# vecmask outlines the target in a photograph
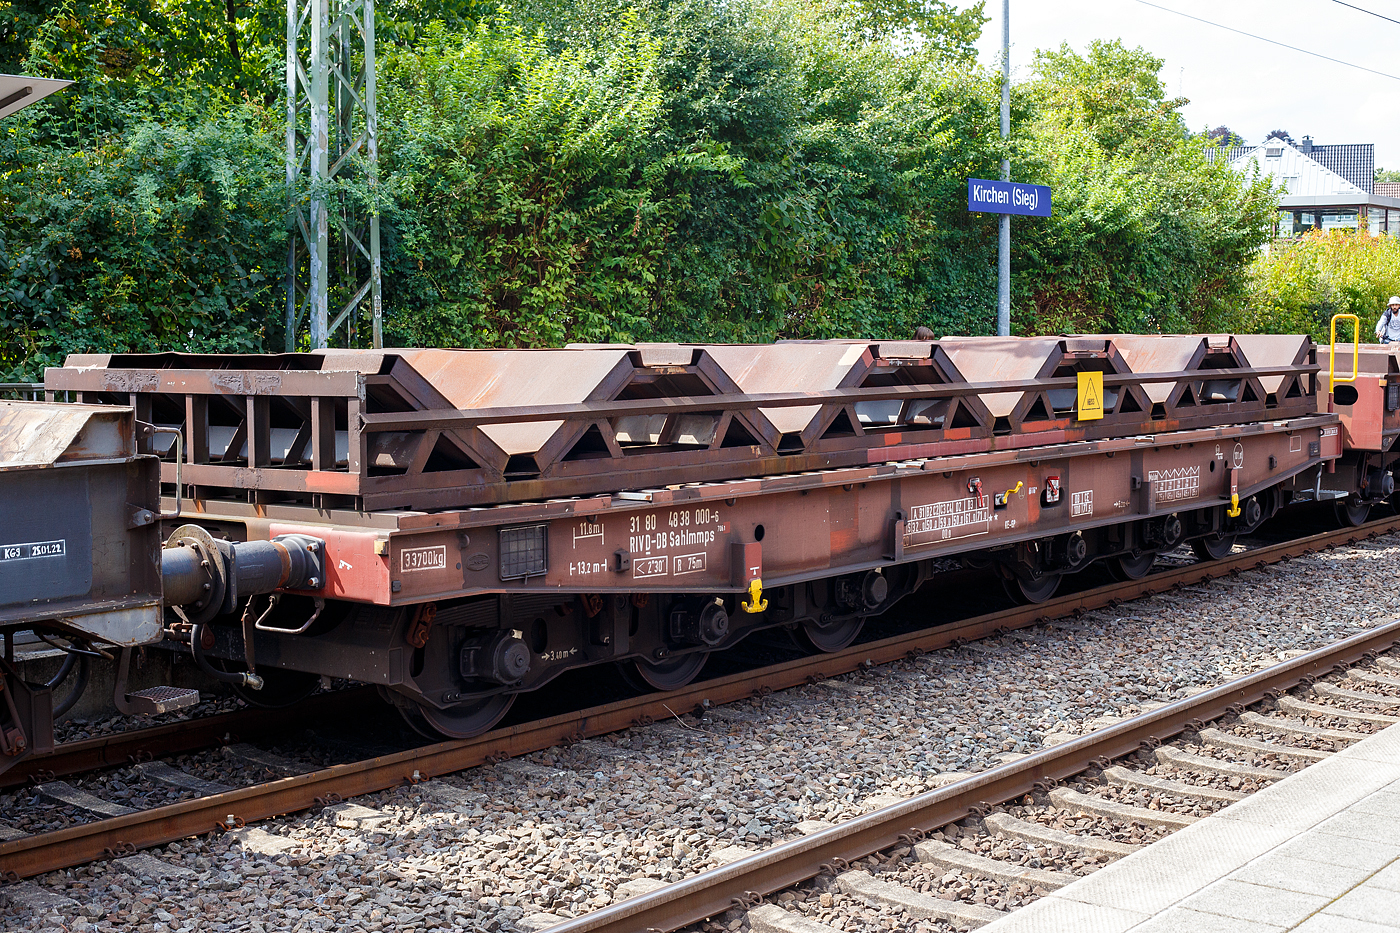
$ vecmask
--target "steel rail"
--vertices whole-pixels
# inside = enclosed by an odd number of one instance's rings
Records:
[[[914,631],[832,653],[800,658],[756,671],[742,672],[665,693],[650,694],[497,730],[472,739],[449,741],[121,816],[0,843],[0,876],[15,879],[95,861],[109,853],[149,847],[216,830],[239,821],[250,822],[320,806],[337,798],[370,793],[663,719],[704,706],[732,702],[925,653],[940,648],[1178,587],[1207,581],[1226,574],[1400,530],[1400,516],[1256,549],[1216,561],[1191,565],[1041,603],[990,613],[933,629]],[[705,905],[687,908],[697,919],[723,912],[731,905],[708,894],[685,902]],[[616,918],[598,929],[645,929],[649,926],[615,913],[618,905],[587,917]],[[649,895],[629,908],[663,920],[673,908]],[[976,776],[974,787],[981,789],[1000,770]],[[742,879],[718,870],[698,878]],[[1318,651],[1282,666],[1293,670]],[[731,884],[723,889],[737,896],[744,891]],[[1166,722],[1160,709],[1151,722]],[[1044,753],[1024,761],[1045,762]],[[1156,726],[1159,739],[1169,726]],[[1079,749],[1077,740],[1061,748]]]
[[[672,931],[720,914],[737,905],[754,905],[759,898],[898,844],[917,841],[923,834],[971,815],[984,815],[991,806],[1036,790],[1046,790],[1059,781],[1142,748],[1153,749],[1165,739],[1197,727],[1236,708],[1251,704],[1400,642],[1400,618],[1386,624],[1128,720],[790,842],[784,843],[677,883],[550,927],[550,933],[633,933],[640,930]]]
[[[252,708],[103,735],[57,744],[51,752],[28,757],[0,775],[0,790],[35,781],[48,781],[58,777],[124,765],[165,755],[193,751],[247,738],[250,732],[262,733],[299,727],[304,721],[301,717],[333,712],[350,713],[382,704],[375,692],[368,688],[354,688],[314,695],[286,708]]]
[[[565,420],[571,417],[595,418],[721,410],[733,411],[766,408],[815,406],[830,403],[857,403],[865,401],[920,400],[1077,388],[1074,376],[994,382],[957,382],[933,384],[843,388],[792,392],[741,394],[626,400],[599,400],[575,403],[469,409],[428,409],[405,412],[363,413],[358,417],[366,432],[475,427],[488,424]],[[1321,369],[1317,364],[1293,364],[1282,366],[1180,371],[1164,373],[1105,373],[1105,387],[1173,382],[1214,382],[1274,375],[1308,375]]]

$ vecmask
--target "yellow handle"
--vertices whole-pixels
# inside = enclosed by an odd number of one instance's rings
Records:
[[[768,601],[762,598],[762,584],[761,579],[753,579],[749,585],[749,602],[740,601],[740,606],[746,613],[753,614],[765,611],[768,605]]]
[[[1351,314],[1344,313],[1335,315],[1331,318],[1330,332],[1329,396],[1337,382],[1355,382],[1357,377],[1359,365],[1360,320],[1358,316]],[[1337,336],[1337,322],[1342,319],[1351,320],[1353,327],[1353,365],[1351,375],[1347,377],[1337,377],[1335,365]]]
[[[995,500],[995,506],[999,509],[1008,506],[1011,496],[1020,491],[1024,485],[1023,481],[1018,481],[1016,486],[996,495]]]
[[[1232,493],[1231,498],[1231,505],[1227,512],[1227,516],[1231,518],[1238,518],[1241,513],[1240,502],[1238,493]]]

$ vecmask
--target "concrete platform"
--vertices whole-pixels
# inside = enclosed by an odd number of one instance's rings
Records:
[[[1300,933],[1363,933],[1400,930],[1400,726],[1392,726],[1348,748],[986,926],[979,933],[1271,933],[1296,930]]]

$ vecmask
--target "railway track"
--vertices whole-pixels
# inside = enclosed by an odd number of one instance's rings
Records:
[[[265,735],[289,728],[290,722],[331,712],[354,715],[380,703],[372,690],[363,687],[316,694],[290,707],[275,709],[248,708],[180,721],[110,733],[58,744],[52,753],[31,756],[0,776],[0,790],[142,761],[229,744],[256,735]]]
[[[210,793],[152,809],[121,813],[51,832],[0,840],[0,872],[14,880],[290,812],[337,804],[340,800],[664,718],[687,711],[826,678],[1011,629],[1211,579],[1221,575],[1400,530],[1400,517],[1251,550],[1219,561],[1162,571],[1145,578],[973,618],[935,630],[911,633],[693,685],[677,691],[643,696],[502,729],[470,740],[453,741],[316,770],[241,788],[206,788]],[[632,903],[620,921],[629,929],[660,925],[638,921],[656,911],[666,930],[729,910],[733,899],[766,887],[748,879],[737,890],[708,894],[703,907],[673,908],[676,902],[648,894],[637,903],[625,902],[573,923],[607,923],[614,912]],[[899,834],[920,826],[901,811],[903,825],[889,842],[876,830],[838,832],[840,850],[830,856],[850,861],[897,843]],[[44,767],[56,777],[60,767],[81,770],[81,760],[115,763],[115,746],[58,749]],[[1020,787],[1026,764],[1011,776],[996,777],[1003,769],[986,772],[973,779],[979,802],[995,797],[997,786]],[[1151,736],[1162,739],[1181,727],[1175,715],[1159,710],[1150,715]],[[1339,662],[1288,662],[1286,676],[1303,677]],[[1385,628],[1342,642],[1366,641],[1362,654],[1390,636]],[[1108,736],[1130,750],[1144,739],[1120,735],[1125,727],[1115,727]],[[92,741],[141,743],[137,734]],[[1073,753],[1086,743],[1081,739],[1067,744],[1058,754]],[[744,867],[738,862],[719,872],[727,878]],[[346,819],[373,822],[373,815],[351,813]],[[1241,695],[1228,701],[1238,704],[1252,687],[1240,687]],[[1106,747],[1090,757],[1123,753]],[[1183,719],[1209,718],[1200,709]],[[884,841],[865,852],[855,852],[862,845]],[[1047,770],[1033,777],[1031,784],[1052,774]],[[1054,768],[1073,774],[1068,763]]]
[[[989,889],[1022,896],[1047,893],[1245,796],[1400,719],[1400,660],[1379,654],[1400,642],[1400,619],[1199,694],[839,824],[808,822],[804,837],[747,854],[731,849],[721,866],[675,884],[662,885],[598,911],[550,925],[550,933],[609,933],[642,930],[678,930],[715,917],[742,919],[756,933],[820,933],[833,929],[765,898],[820,878],[815,907],[838,908],[837,896],[904,925],[915,920],[941,920],[959,929],[982,926],[1009,914],[985,903]],[[881,876],[926,880],[922,890]],[[1137,843],[1119,840],[1130,825],[1144,838]],[[1041,856],[1053,857],[1063,868],[1041,868]],[[1341,685],[1318,681],[1327,674],[1344,674]],[[1194,784],[1154,774],[1192,775]],[[808,899],[795,894],[784,899],[789,905]],[[1076,777],[1080,787],[1061,786]],[[981,891],[976,903],[966,896]]]

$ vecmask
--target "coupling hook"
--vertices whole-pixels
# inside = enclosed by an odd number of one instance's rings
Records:
[[[762,584],[761,579],[750,580],[748,592],[749,596],[749,602],[740,601],[740,606],[746,613],[755,614],[765,611],[768,605],[768,601],[762,598]]]

